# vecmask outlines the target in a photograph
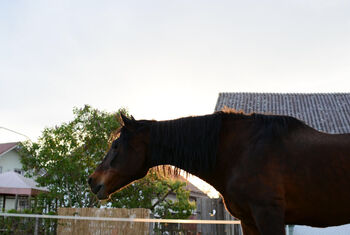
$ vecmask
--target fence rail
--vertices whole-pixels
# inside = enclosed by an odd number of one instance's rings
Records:
[[[155,235],[162,234],[174,234],[191,235],[195,234],[196,228],[182,227],[186,224],[205,224],[201,226],[217,226],[212,229],[217,229],[221,226],[233,226],[240,229],[236,231],[223,230],[225,232],[220,234],[242,234],[240,227],[240,221],[216,220],[190,220],[168,219],[136,218],[134,213],[129,218],[121,217],[105,217],[86,216],[54,215],[28,214],[6,213],[0,213],[0,234],[10,234],[41,235],[80,234],[84,235],[93,234],[136,234],[128,231],[133,231],[136,229],[138,232],[145,231],[141,234],[151,234]],[[335,235],[350,234],[350,224],[346,225],[326,228],[315,228],[304,226],[300,226],[286,225],[286,235]],[[147,231],[143,228],[139,227],[140,223],[144,223],[153,224],[153,226],[149,225]],[[200,234],[213,234],[206,231]],[[82,231],[85,227],[88,232]],[[6,221],[9,226],[4,226]],[[124,227],[120,233],[120,227]],[[68,230],[75,232],[67,233]],[[100,222],[101,225],[95,224]],[[133,225],[131,223],[139,223]]]
[[[159,219],[137,218],[121,218],[101,217],[97,217],[75,216],[69,216],[51,215],[29,214],[4,213],[0,213],[0,216],[7,217],[18,217],[33,218],[56,219],[80,220],[103,221],[129,222],[155,223],[165,223],[188,224],[240,224],[240,221],[215,220],[192,220],[170,219]]]
[[[207,231],[214,231],[222,226],[238,226],[236,230],[240,230],[240,221],[218,220],[205,220],[191,219],[187,220],[179,219],[160,219],[150,218],[149,214],[142,215],[143,211],[135,211],[124,209],[113,211],[103,210],[98,213],[92,208],[88,208],[91,210],[84,210],[87,208],[63,208],[58,215],[25,214],[13,213],[0,213],[0,234],[30,234],[35,235],[48,234],[52,235],[71,234],[82,234],[80,235],[97,234],[101,235],[108,234],[135,234],[135,230],[139,234],[151,234],[155,235],[164,234],[172,234],[192,235],[201,232],[201,234],[212,234]],[[234,235],[241,235],[241,231],[232,233],[224,233]],[[75,215],[74,211],[80,212]],[[125,211],[130,213],[126,215]]]

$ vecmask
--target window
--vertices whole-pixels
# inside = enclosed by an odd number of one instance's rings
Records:
[[[22,210],[29,208],[28,198],[25,197],[25,198],[20,197],[19,200],[19,209]]]
[[[20,169],[16,168],[15,167],[14,172],[15,172],[21,175],[24,175],[24,171]]]

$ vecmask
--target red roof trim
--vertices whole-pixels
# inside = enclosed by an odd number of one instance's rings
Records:
[[[11,143],[4,143],[0,144],[0,156],[14,149],[19,143],[20,142],[13,142]]]

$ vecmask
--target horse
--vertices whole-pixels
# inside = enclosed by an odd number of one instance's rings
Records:
[[[296,118],[287,116],[241,113],[230,111],[220,111],[209,115],[188,117],[165,121],[145,120],[137,120],[122,115],[123,125],[105,157],[88,180],[91,190],[102,200],[136,180],[145,176],[151,167],[166,165],[172,165],[175,173],[177,169],[182,169],[189,173],[197,176],[210,184],[219,191],[227,209],[233,216],[241,220],[241,224],[244,235],[285,235],[285,225],[289,224],[319,227],[335,226],[350,223],[350,134],[329,134],[317,131]]]

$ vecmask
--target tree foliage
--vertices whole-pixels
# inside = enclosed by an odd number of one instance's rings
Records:
[[[101,112],[87,105],[80,109],[76,108],[73,110],[74,116],[74,120],[51,128],[45,128],[41,136],[36,143],[25,142],[21,149],[22,160],[23,166],[30,176],[36,176],[36,181],[42,186],[48,187],[51,192],[45,196],[57,199],[58,206],[65,207],[89,207],[98,205],[96,197],[92,195],[87,184],[87,178],[94,170],[96,166],[103,158],[108,148],[108,142],[110,134],[120,126],[116,113],[111,114],[106,112]]]
[[[135,182],[131,185],[117,193],[113,194],[111,202],[113,207],[124,208],[147,208],[151,210],[155,217],[173,219],[184,219],[190,216],[195,208],[195,202],[189,202],[189,191],[183,187],[187,184],[182,181],[174,179],[168,179],[152,170],[147,174],[147,176],[140,180]]]
[[[74,117],[72,121],[50,128],[45,128],[37,142],[23,142],[20,152],[22,159],[23,167],[29,176],[35,177],[40,186],[47,187],[51,192],[39,195],[39,209],[47,208],[50,211],[55,211],[57,207],[99,207],[100,203],[92,193],[87,183],[88,176],[92,173],[104,157],[110,143],[115,137],[112,133],[121,126],[120,125],[118,116],[120,112],[127,113],[123,108],[115,113],[102,112],[87,105],[82,108],[77,108],[73,109]],[[151,209],[158,216],[164,218],[187,218],[191,213],[194,208],[194,204],[189,202],[189,192],[183,189],[184,183],[177,181],[166,179],[153,172],[144,178],[112,196],[112,200],[108,204],[114,207],[136,208],[139,207]],[[171,194],[176,195],[177,200],[171,200],[166,197]]]

